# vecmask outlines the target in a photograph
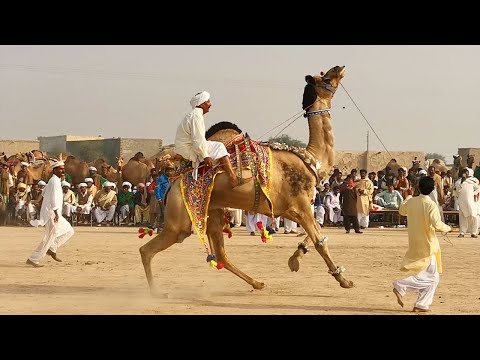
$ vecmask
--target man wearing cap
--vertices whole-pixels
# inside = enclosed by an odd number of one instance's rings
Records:
[[[102,189],[103,185],[103,184],[108,180],[101,176],[102,175],[97,174],[97,170],[96,167],[92,166],[91,165],[88,169],[89,171],[90,177],[93,181],[93,182],[97,189]]]
[[[43,192],[40,188],[39,186],[40,182],[38,183],[34,183],[31,190],[30,195],[30,200],[27,205],[29,220],[36,219],[40,212],[42,200],[43,200]],[[42,183],[44,183],[43,180]]]
[[[218,159],[228,177],[232,187],[237,186],[237,178],[231,166],[229,155],[224,144],[216,141],[207,141],[205,137],[205,129],[204,114],[208,113],[211,106],[210,95],[207,91],[202,91],[194,96],[190,101],[192,109],[184,118],[177,129],[175,141],[175,152],[180,155],[185,159],[191,161],[194,167],[194,177],[196,180],[196,173],[199,163],[203,161],[206,167],[213,167],[213,161]]]
[[[30,192],[31,186],[32,184],[33,186],[33,177],[29,170],[28,169],[29,164],[25,162],[21,162],[21,170],[18,171],[17,176],[17,180],[16,185],[18,188],[18,183],[22,183],[26,184],[27,188],[25,189]]]
[[[43,198],[39,220],[31,220],[30,224],[36,227],[41,226],[45,226],[45,234],[41,242],[34,251],[31,256],[27,259],[26,264],[36,267],[42,267],[40,260],[47,254],[57,261],[61,261],[57,256],[57,252],[58,248],[67,242],[71,238],[74,233],[72,226],[61,214],[63,203],[63,193],[60,179],[63,175],[65,171],[64,161],[58,161],[52,164],[53,173],[46,186],[43,192]]]
[[[70,220],[72,215],[73,210],[74,212],[75,195],[71,189],[71,185],[70,183],[66,181],[62,181],[61,184],[63,192],[63,202],[62,213],[66,218]]]
[[[85,178],[84,182],[87,184],[87,189],[90,194],[94,197],[98,191],[99,187],[98,189],[94,184],[94,182],[92,178]]]
[[[112,189],[114,188],[114,184],[106,180],[101,191],[97,192],[93,199],[94,207],[94,216],[98,226],[100,226],[103,221],[106,220],[108,226],[113,223],[113,218],[115,210],[117,203],[117,197],[116,192]]]
[[[122,183],[122,189],[117,193],[118,202],[119,222],[120,223],[126,219],[128,221],[130,214],[134,214],[134,195],[131,191],[131,183],[127,181]]]
[[[79,189],[76,195],[74,207],[77,214],[79,221],[83,222],[83,224],[87,224],[88,222],[86,218],[86,215],[90,214],[93,200],[93,196],[87,189],[87,184],[83,182],[79,184]]]

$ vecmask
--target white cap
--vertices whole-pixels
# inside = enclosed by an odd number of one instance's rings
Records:
[[[103,187],[115,187],[115,184],[109,181],[105,181],[103,185]]]
[[[122,188],[124,186],[129,186],[130,189],[132,186],[132,184],[130,182],[126,181],[125,180],[122,184]]]
[[[86,178],[84,179],[85,183],[92,182],[93,182],[93,179],[91,178]]]
[[[97,168],[93,166],[91,166],[87,169],[93,171],[97,171]]]
[[[151,182],[148,182],[144,185],[147,187],[149,187],[151,184]]]
[[[79,184],[78,183],[78,187],[87,187],[87,184],[83,182]]]
[[[23,166],[27,166],[28,168],[29,164],[25,162],[21,162],[22,167]]]
[[[428,175],[426,170],[423,169],[419,171],[418,174],[421,175]]]
[[[54,162],[51,166],[53,167],[51,168],[55,168],[59,166],[63,166],[65,165],[63,161],[58,161]]]
[[[70,183],[66,181],[62,181],[61,184],[62,187],[71,187],[71,184]]]
[[[46,186],[47,185],[45,181],[41,180],[38,182],[39,187],[40,186]]]

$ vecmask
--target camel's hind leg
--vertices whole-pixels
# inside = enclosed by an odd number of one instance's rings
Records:
[[[350,288],[354,286],[353,282],[346,279],[342,274],[343,268],[335,265],[328,250],[326,239],[322,236],[320,226],[316,222],[310,208],[304,210],[302,217],[297,214],[292,214],[295,222],[296,220],[305,230],[308,236],[303,242],[308,243],[308,238],[312,239],[315,246],[315,248],[322,257],[327,265],[330,274],[339,282],[341,287],[346,288]],[[296,251],[299,252],[303,250],[299,249]],[[289,261],[289,267],[290,265],[290,259]]]
[[[224,237],[223,233],[224,219],[224,212],[222,209],[210,210],[209,213],[207,228],[207,234],[211,245],[213,245],[213,252],[216,256],[217,262],[222,262],[225,268],[249,284],[255,289],[260,289],[264,288],[264,282],[259,282],[247,275],[231,263],[226,254],[224,246]]]
[[[182,200],[177,180],[172,186],[165,211],[165,226],[163,231],[141,247],[139,250],[147,279],[152,295],[157,295],[155,289],[151,267],[151,262],[154,256],[159,252],[168,248],[177,242],[181,242],[186,238],[191,235],[191,222]]]

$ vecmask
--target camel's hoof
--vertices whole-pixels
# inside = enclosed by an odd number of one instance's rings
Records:
[[[256,282],[253,284],[253,288],[259,290],[264,288],[265,286],[266,285],[262,282]]]
[[[293,255],[289,258],[288,263],[288,265],[289,267],[292,272],[298,272],[300,265],[298,257],[294,255]]]
[[[344,288],[351,288],[355,287],[355,286],[353,282],[354,281],[342,281],[340,284],[341,287]]]

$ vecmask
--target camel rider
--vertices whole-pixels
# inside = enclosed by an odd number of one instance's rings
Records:
[[[102,175],[97,174],[97,168],[93,166],[91,166],[87,169],[89,170],[90,178],[93,179],[93,182],[97,189],[101,189],[103,188],[103,184],[108,180],[101,176]]]
[[[213,167],[213,161],[218,159],[224,170],[228,176],[232,187],[237,186],[237,178],[231,166],[229,155],[224,144],[216,141],[207,141],[205,137],[205,129],[204,114],[208,113],[211,106],[210,95],[207,91],[203,91],[194,95],[190,101],[192,109],[184,118],[178,127],[175,140],[175,152],[187,160],[192,161],[194,169],[194,177],[196,180],[196,173],[199,163],[203,161],[206,167]]]

